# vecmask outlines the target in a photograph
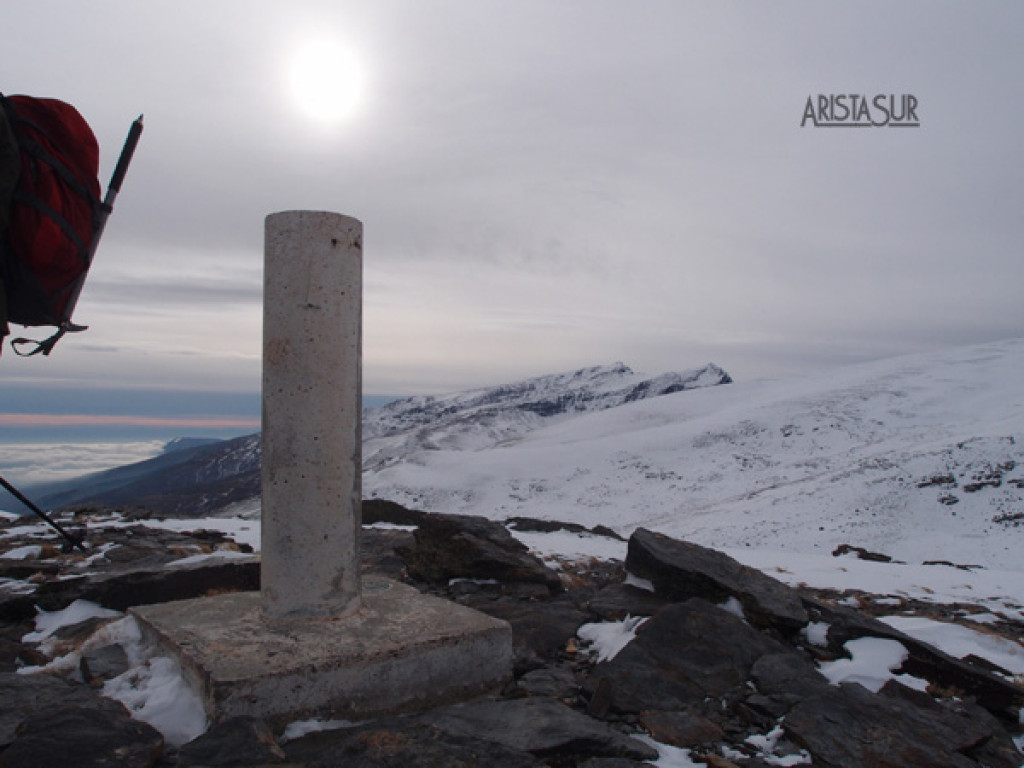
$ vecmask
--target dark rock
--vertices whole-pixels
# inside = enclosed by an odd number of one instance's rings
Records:
[[[656,759],[659,755],[653,748],[554,700],[539,697],[496,701],[476,701],[452,706],[421,715],[420,720],[449,733],[470,738],[493,740],[508,748],[549,759],[555,756],[592,757],[624,757],[641,760]]]
[[[720,740],[725,736],[724,731],[715,723],[699,714],[686,711],[646,711],[639,714],[639,722],[657,742],[683,748],[691,748]]]
[[[40,584],[33,598],[39,606],[48,611],[64,608],[76,599],[85,599],[111,609],[123,611],[134,605],[151,604],[199,597],[213,592],[250,591],[259,589],[259,559],[220,559],[212,558],[205,561],[174,567],[162,567],[152,570],[131,570],[58,581],[50,581]]]
[[[822,688],[829,685],[828,680],[822,675],[808,658],[795,651],[764,655],[755,661],[751,669],[751,677],[760,692],[769,695],[788,694],[803,698],[820,693]]]
[[[847,544],[840,544],[832,553],[832,557],[839,557],[851,553],[855,554],[857,558],[865,561],[882,562],[887,563],[892,562],[892,558],[887,555],[870,551],[863,548],[854,546]]]
[[[621,541],[625,541],[619,534],[606,526],[600,525],[590,528],[574,523],[550,520],[542,520],[526,517],[511,517],[504,522],[511,529],[524,532],[537,532],[548,533],[560,531],[567,531],[573,533],[597,535]]]
[[[429,514],[419,510],[409,509],[397,503],[381,499],[363,499],[361,506],[362,525],[368,525],[379,523],[389,523],[395,525],[418,526]]]
[[[461,736],[424,723],[405,720],[388,720],[355,727],[314,733],[287,743],[284,748],[289,764],[309,768],[544,768],[544,764],[528,753],[509,748],[492,740]]]
[[[471,603],[472,607],[494,617],[508,621],[512,628],[514,649],[517,657],[517,669],[524,671],[523,666],[531,668],[542,659],[563,659],[569,642],[574,640],[579,627],[592,620],[591,616],[577,609],[567,597],[562,596],[550,600],[536,601],[523,601],[507,599]]]
[[[653,768],[653,764],[645,762],[640,762],[624,758],[591,758],[578,764],[577,768],[641,768],[646,767]]]
[[[615,708],[623,712],[639,712],[645,710],[676,710],[699,705],[707,696],[719,696],[745,683],[755,662],[763,656],[786,651],[785,646],[755,629],[737,617],[696,597],[686,602],[669,605],[639,628],[634,639],[613,659],[596,665],[591,676],[596,679],[604,678],[611,683]]]
[[[4,578],[21,580],[29,578],[37,574],[54,575],[59,571],[58,563],[52,561],[0,559],[0,578]]]
[[[18,622],[34,618],[37,613],[36,608],[36,602],[33,594],[1,594],[0,599],[0,621],[7,622]]]
[[[406,563],[411,578],[432,583],[445,583],[454,578],[486,579],[541,584],[555,591],[561,590],[561,581],[557,573],[547,567],[537,558],[501,524],[482,517],[449,515],[428,515],[422,520],[415,533],[416,547],[399,551]]]
[[[579,692],[581,687],[572,669],[566,666],[550,666],[531,671],[521,676],[517,682],[519,689],[531,695],[538,696],[545,696],[565,700],[575,697]]]
[[[0,638],[0,673],[12,673],[25,665],[36,666],[45,664],[50,660],[32,647],[7,638]]]
[[[977,768],[978,764],[964,754],[980,747],[993,736],[992,731],[966,715],[939,707],[925,709],[902,698],[877,695],[856,684],[844,684],[838,687],[830,687],[797,705],[783,721],[783,728],[790,739],[810,752],[816,764],[849,768],[885,766],[889,768],[915,768],[942,766],[953,768]]]
[[[18,728],[15,738],[0,756],[0,763],[6,768],[103,768],[115,766],[122,768],[152,768],[162,754],[164,742],[161,734],[148,724],[131,719],[127,712],[69,706],[26,718]]]
[[[114,644],[86,652],[81,655],[79,669],[83,680],[90,685],[101,685],[106,681],[126,672],[132,666],[122,645]]]
[[[807,624],[808,618],[796,591],[759,571],[742,564],[725,554],[687,542],[677,540],[639,527],[629,539],[626,567],[631,573],[651,581],[658,594],[677,601],[698,597],[717,603],[736,597],[742,605],[747,619],[758,627],[775,627],[792,634]]]
[[[405,572],[405,563],[395,550],[414,546],[415,540],[411,532],[399,530],[386,530],[362,529],[360,537],[361,567],[363,575],[370,573],[385,576],[394,580],[402,580]]]
[[[63,679],[46,674],[21,675],[17,674],[0,674],[0,749],[14,741],[19,728],[25,721],[38,716],[45,716],[62,708],[69,707],[94,709],[112,718],[127,714],[123,705],[116,701],[102,697],[94,690],[86,686],[73,684]]]
[[[281,763],[287,758],[266,723],[256,718],[248,717],[236,717],[214,725],[208,731],[179,749],[177,757],[177,768],[244,768]]]
[[[609,585],[600,590],[586,605],[590,610],[606,621],[619,621],[628,616],[652,616],[668,604],[669,600],[647,590],[629,584],[620,583]]]

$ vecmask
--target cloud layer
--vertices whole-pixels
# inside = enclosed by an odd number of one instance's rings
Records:
[[[102,144],[107,175],[130,121],[143,110],[147,127],[77,313],[90,332],[64,341],[49,361],[0,360],[8,381],[76,379],[94,386],[170,387],[259,391],[263,216],[280,209],[328,209],[355,216],[365,222],[364,387],[369,392],[408,393],[452,390],[618,359],[651,373],[715,361],[741,378],[1020,334],[1024,312],[1019,302],[1024,103],[1008,84],[1024,62],[1016,32],[1024,26],[1024,8],[1008,0],[977,7],[945,2],[869,2],[850,7],[791,1],[765,8],[736,3],[484,2],[384,0],[370,4],[110,0],[96,7],[60,0],[10,8],[0,33],[7,91],[59,96],[75,103],[90,120]],[[347,42],[366,74],[362,103],[347,122],[330,125],[303,117],[287,88],[288,62],[303,42],[325,33]],[[807,97],[817,93],[915,94],[921,128],[847,131],[799,126]]]

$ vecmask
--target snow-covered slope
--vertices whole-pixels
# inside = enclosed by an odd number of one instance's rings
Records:
[[[448,395],[405,398],[364,412],[363,431],[363,465],[365,470],[374,471],[405,460],[409,456],[426,450],[480,450],[512,441],[542,426],[586,413],[603,410],[642,399],[688,390],[731,383],[730,375],[714,364],[680,373],[667,373],[652,378],[638,374],[621,363],[529,379],[502,386],[472,390]]]
[[[415,445],[408,434],[368,433],[403,441],[401,461],[369,461],[364,476],[364,496],[385,498],[432,511],[480,514],[499,519],[522,515],[612,526],[625,534],[641,525],[717,547],[747,547],[825,553],[844,543],[882,552],[909,562],[941,560],[1015,570],[1021,567],[1024,533],[1024,339],[852,367],[811,378],[740,383],[640,400],[525,430],[483,427],[485,440],[466,439],[474,431],[460,430],[457,439],[444,440],[444,429]],[[366,455],[384,457],[380,439],[370,436]]]

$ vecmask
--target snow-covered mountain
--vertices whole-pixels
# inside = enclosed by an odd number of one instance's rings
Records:
[[[375,472],[403,461],[409,456],[425,450],[480,450],[511,442],[541,427],[587,413],[609,409],[627,403],[682,391],[730,383],[732,379],[725,371],[713,364],[680,373],[667,373],[651,378],[636,373],[621,362],[612,365],[586,368],[566,373],[533,378],[506,385],[439,396],[409,397],[365,412],[363,426],[363,471]]]
[[[364,472],[363,493],[431,511],[482,514],[499,520],[520,515],[610,526],[626,534],[641,525],[712,546],[734,548],[750,547],[828,553],[841,544],[860,546],[911,562],[942,560],[1018,570],[1024,548],[1024,339],[853,366],[813,377],[739,383],[642,400],[541,425],[502,442],[489,434],[492,447],[478,449],[472,441],[406,441],[400,460],[377,461]]]
[[[621,363],[529,379],[506,385],[438,396],[405,398],[364,412],[364,471],[371,473],[425,450],[479,450],[516,439],[535,429],[579,415],[670,393],[731,383],[730,375],[713,364],[681,373],[667,373],[650,378],[636,373]],[[42,490],[40,500],[44,506],[55,507],[84,502],[146,506],[171,515],[203,515],[256,498],[259,493],[260,443],[258,434],[215,443],[189,447],[177,443],[162,455],[139,463],[56,484]]]

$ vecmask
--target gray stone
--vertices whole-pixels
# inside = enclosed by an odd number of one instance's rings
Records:
[[[522,675],[517,682],[517,686],[523,691],[535,696],[546,696],[566,700],[575,697],[579,692],[581,687],[572,670],[565,666],[556,666],[537,669]]]
[[[724,738],[724,731],[717,724],[698,714],[687,711],[647,711],[640,713],[639,722],[657,742],[684,748],[690,748],[718,741]]]
[[[285,753],[277,743],[268,725],[260,719],[248,717],[237,717],[213,725],[208,731],[180,748],[177,754],[176,768],[252,768],[256,766],[280,763],[286,759]]]
[[[571,755],[581,757],[624,757],[641,760],[656,759],[658,754],[653,748],[551,699],[535,697],[531,698],[495,701],[472,701],[427,713],[419,719],[448,733],[494,741],[508,748],[544,757]]]
[[[751,676],[759,691],[769,695],[790,694],[805,698],[820,693],[821,689],[828,686],[829,682],[817,669],[811,660],[795,651],[764,655],[754,663],[751,669]]]
[[[626,583],[616,583],[602,588],[587,604],[588,608],[606,621],[619,621],[628,616],[652,616],[667,605],[671,600],[644,589]]]
[[[785,652],[785,646],[750,626],[732,614],[695,597],[687,602],[668,606],[640,627],[635,637],[614,659],[598,664],[591,675],[595,680],[604,678],[611,684],[614,707],[623,712],[638,712],[646,710],[676,710],[698,705],[708,696],[720,696],[745,683],[755,662],[764,655]]]
[[[63,679],[46,674],[21,675],[4,673],[0,677],[0,749],[13,741],[20,726],[27,720],[40,715],[44,716],[65,707],[90,708],[113,717],[127,714],[123,705],[116,701],[102,697],[94,690],[86,686],[73,684]]]
[[[163,736],[150,725],[130,718],[126,712],[67,706],[60,709],[26,718],[20,726],[14,739],[0,756],[0,763],[6,768],[101,768],[152,768],[163,753]]]
[[[421,520],[415,534],[416,547],[401,552],[411,578],[432,583],[445,583],[454,578],[493,579],[505,582],[521,582],[541,584],[555,591],[561,590],[561,581],[558,574],[543,564],[501,524],[479,516],[429,515]]]
[[[831,686],[796,706],[783,721],[783,728],[790,739],[810,752],[816,764],[846,768],[920,768],[942,766],[953,768],[977,768],[978,764],[964,754],[980,747],[994,735],[993,731],[975,719],[939,706],[920,707],[904,699],[873,694],[858,684],[844,684],[838,687]]]
[[[84,599],[115,610],[124,611],[135,605],[190,599],[206,594],[212,589],[220,591],[245,591],[258,589],[260,581],[260,558],[213,558],[179,566],[160,566],[154,569],[128,570],[74,579],[44,582],[33,597],[38,605],[45,610],[52,611],[64,608],[76,599]]]
[[[304,768],[546,768],[544,764],[528,753],[509,748],[490,739],[462,736],[423,723],[406,720],[384,720],[360,726],[314,733],[284,744],[289,766],[294,765]]]
[[[79,669],[85,682],[91,685],[102,685],[104,681],[114,678],[128,670],[132,666],[124,649],[119,643],[99,648],[83,653],[80,659]]]
[[[699,596],[716,604],[733,597],[739,600],[749,621],[759,627],[775,627],[792,634],[807,624],[808,616],[795,590],[755,569],[744,565],[723,553],[638,527],[629,540],[626,567],[630,572],[652,582],[658,594],[677,601]]]

